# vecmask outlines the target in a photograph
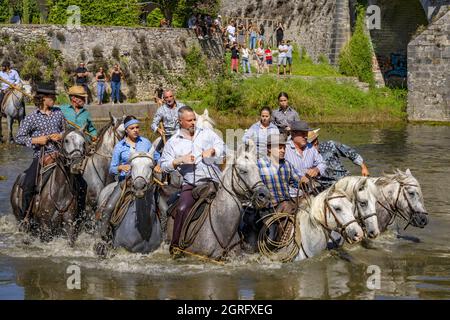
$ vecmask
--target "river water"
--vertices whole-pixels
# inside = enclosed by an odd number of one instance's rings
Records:
[[[17,175],[29,165],[31,153],[23,147],[0,148],[0,176],[5,176],[7,180],[0,180],[0,299],[306,299],[450,299],[450,293],[450,200],[449,165],[450,127],[420,125],[378,126],[356,125],[323,125],[319,135],[323,139],[334,139],[353,146],[363,155],[373,176],[399,168],[403,170],[409,167],[421,184],[430,221],[424,229],[409,227],[404,233],[410,236],[412,240],[398,239],[394,231],[388,231],[365,247],[358,245],[345,247],[346,259],[334,252],[328,252],[304,262],[283,264],[270,262],[253,255],[246,255],[224,266],[207,263],[190,258],[171,260],[166,246],[149,255],[140,255],[119,251],[110,259],[100,260],[95,257],[92,251],[93,240],[90,235],[81,234],[74,248],[69,248],[65,239],[58,239],[46,245],[36,241],[26,244],[27,236],[19,232],[11,212],[9,197],[11,187]],[[80,289],[69,289],[71,270],[72,265],[79,266],[81,277]],[[374,269],[380,272],[379,287],[374,288],[371,276]],[[345,160],[346,165],[353,173],[358,174],[358,168]]]

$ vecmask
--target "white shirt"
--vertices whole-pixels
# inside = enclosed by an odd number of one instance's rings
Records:
[[[169,172],[174,171],[173,162],[175,159],[191,153],[195,158],[195,165],[191,164],[183,164],[177,167],[177,169],[183,177],[183,184],[189,184],[196,185],[201,184],[200,180],[207,179],[212,179],[217,181],[221,174],[218,164],[222,162],[225,149],[225,145],[222,139],[212,130],[198,127],[196,127],[193,140],[188,139],[183,136],[180,129],[168,140],[164,148],[160,161],[160,166],[164,172]],[[202,152],[211,148],[215,148],[215,157],[204,159],[202,157]]]
[[[242,51],[242,58],[248,59],[249,57],[249,49],[247,48],[243,48]]]
[[[282,58],[286,57],[287,55],[288,46],[286,45],[281,45],[278,47],[279,53],[279,57]]]
[[[234,26],[230,25],[228,25],[227,28],[227,32],[232,36],[234,36],[236,29]]]
[[[0,71],[0,77],[9,82],[13,84],[17,85],[21,83],[21,80],[17,71],[12,69],[8,72],[6,72]],[[9,88],[9,87],[10,86],[3,82],[1,82],[1,90],[5,90]]]

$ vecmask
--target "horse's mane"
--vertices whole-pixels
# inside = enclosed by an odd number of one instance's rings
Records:
[[[351,176],[349,177],[345,177],[336,182],[334,185],[336,189],[341,191],[345,193],[352,200],[353,200],[354,194],[354,190],[356,190],[366,185],[368,180],[364,177]]]
[[[98,133],[98,138],[100,139],[108,130],[108,129],[112,127],[113,125],[112,121],[109,121],[106,125],[101,128]]]

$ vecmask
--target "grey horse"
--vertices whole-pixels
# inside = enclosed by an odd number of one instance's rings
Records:
[[[394,219],[399,218],[405,220],[407,224],[405,228],[410,225],[415,227],[424,228],[428,223],[428,214],[425,208],[422,191],[419,183],[408,168],[405,172],[397,170],[392,174],[387,174],[379,178],[370,178],[375,184],[379,190],[377,205],[377,214],[380,231],[383,232],[387,229],[389,225],[393,223]]]
[[[377,196],[378,192],[374,182],[366,177],[359,177],[349,176],[341,179],[334,184],[335,188],[342,191],[347,194],[350,199],[354,203],[358,213],[357,216],[360,221],[360,225],[365,228],[366,234],[369,238],[376,238],[380,233],[376,212]]]
[[[34,210],[29,220],[26,216],[23,222],[27,228],[32,227],[33,235],[39,235],[42,241],[49,241],[55,236],[62,234],[66,235],[69,239],[69,243],[72,247],[77,236],[78,212],[77,194],[74,188],[74,183],[75,175],[80,173],[76,169],[83,158],[85,154],[85,139],[82,128],[80,131],[76,130],[68,130],[64,133],[62,145],[60,152],[57,157],[49,177],[41,187],[40,193],[34,200]],[[20,211],[22,192],[20,186],[20,182],[25,174],[20,174],[16,180],[11,191],[11,205],[15,216],[20,222]]]
[[[129,161],[131,168],[130,185],[131,183],[130,201],[127,208],[122,215],[113,213],[111,220],[111,224],[113,224],[112,241],[113,248],[122,247],[133,253],[148,253],[157,249],[162,242],[162,233],[159,219],[156,214],[155,186],[152,182],[152,171],[154,164],[152,154],[153,149],[150,153],[139,152],[131,154]],[[101,192],[99,198],[99,204],[104,204],[118,183],[114,182],[105,187]],[[99,256],[107,256],[108,247],[104,243],[100,242],[94,246],[94,250]]]
[[[209,207],[205,209],[208,216],[193,235],[193,225],[189,226],[187,232],[193,239],[184,250],[191,253],[217,260],[224,258],[229,252],[236,255],[240,254],[240,238],[238,234],[238,229],[241,219],[241,209],[244,202],[252,201],[257,208],[262,208],[267,206],[270,200],[270,192],[260,179],[259,170],[256,163],[256,148],[253,142],[249,141],[248,145],[241,145],[236,153],[228,151],[225,169],[221,174],[219,187],[215,197],[212,201]],[[167,224],[167,237],[170,242],[173,226],[173,218],[169,216]],[[167,198],[161,194],[159,201],[167,202]]]
[[[2,107],[2,112],[0,112],[0,143],[4,142],[3,141],[2,128],[1,121],[4,116],[7,120],[8,136],[8,143],[14,143],[13,132],[13,128],[14,120],[17,120],[19,125],[25,116],[25,95],[20,91],[16,90],[12,90],[12,92],[4,97],[2,105],[5,107]],[[22,88],[27,94],[31,94],[31,86],[28,84],[23,84]]]
[[[86,157],[86,162],[83,173],[83,177],[87,184],[86,205],[86,223],[93,223],[94,213],[97,207],[97,203],[100,193],[104,187],[114,181],[109,173],[110,162],[111,162],[113,150],[116,144],[124,137],[125,131],[123,124],[123,119],[117,119],[110,114],[110,122],[100,130],[96,144],[92,154]]]

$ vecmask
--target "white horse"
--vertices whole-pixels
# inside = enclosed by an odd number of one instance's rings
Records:
[[[155,191],[155,187],[152,181],[152,174],[154,165],[153,158],[153,148],[149,153],[141,152],[131,153],[128,163],[131,165],[130,188],[131,199],[127,208],[121,208],[122,210],[126,209],[122,216],[117,217],[114,213],[110,220],[113,225],[113,233],[112,244],[114,248],[122,247],[131,252],[148,253],[157,249],[160,245],[162,241],[162,231],[160,225],[159,219],[156,214]],[[106,186],[101,192],[99,198],[99,204],[104,205],[110,195],[118,183],[114,182]],[[106,255],[107,248],[101,243],[95,245],[95,251],[100,255]]]
[[[365,177],[359,177],[349,176],[341,179],[334,184],[336,189],[344,192],[354,204],[358,212],[357,216],[360,221],[361,226],[365,227],[368,238],[376,238],[380,233],[376,211],[377,195],[378,191],[373,181]]]
[[[202,115],[195,113],[197,121],[197,126],[207,129],[209,129],[214,130],[214,129],[216,126],[216,122],[209,116],[209,112],[208,109],[205,109]]]
[[[6,95],[3,100],[0,113],[0,143],[4,142],[3,141],[1,120],[3,116],[7,119],[8,135],[8,143],[14,143],[13,132],[13,128],[14,120],[17,120],[19,125],[25,117],[25,95],[22,91],[11,89],[11,92]],[[31,94],[31,86],[27,83],[23,82],[19,87],[28,94]]]
[[[299,247],[299,252],[295,259],[297,261],[303,260],[312,257],[325,250],[331,237],[333,231],[340,233],[348,243],[355,243],[360,242],[363,238],[364,233],[353,213],[354,211],[354,205],[349,199],[346,194],[332,186],[332,187],[312,199],[309,205],[303,204],[297,213],[295,230],[296,234],[296,242]]]
[[[405,172],[397,170],[392,174],[387,174],[379,178],[370,178],[375,184],[379,190],[377,205],[377,213],[380,230],[383,233],[391,223],[397,218],[404,219],[407,223],[405,228],[411,224],[416,227],[423,228],[428,224],[428,214],[425,208],[422,191],[419,183],[408,168]]]

